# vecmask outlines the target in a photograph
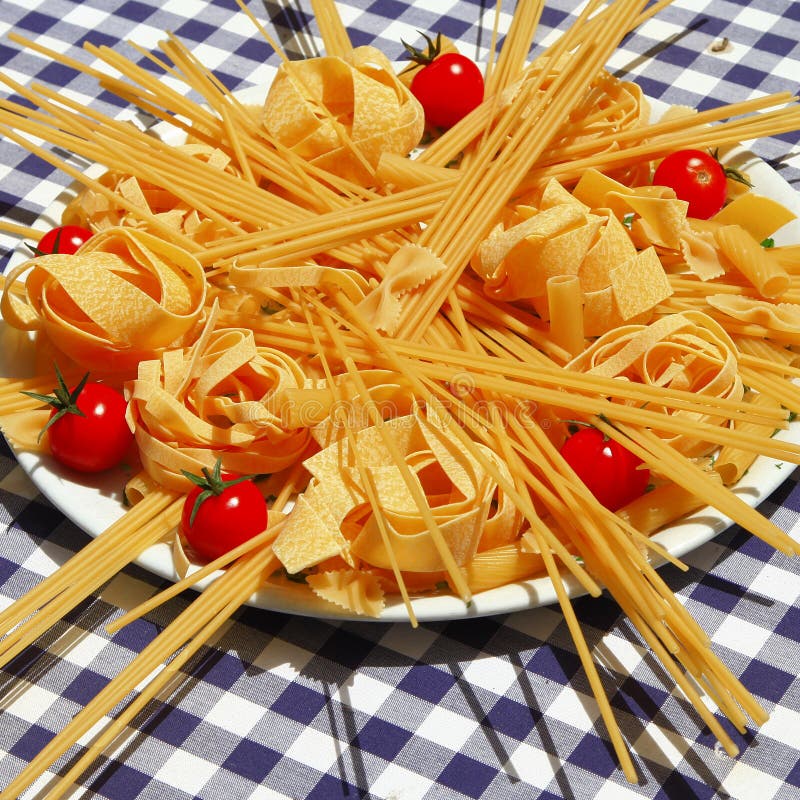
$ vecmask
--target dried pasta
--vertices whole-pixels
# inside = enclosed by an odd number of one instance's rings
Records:
[[[542,56],[525,66],[544,3],[522,4],[501,50],[489,65],[485,103],[410,160],[424,130],[421,109],[388,59],[374,48],[354,48],[332,2],[313,0],[326,55],[282,64],[259,105],[242,103],[172,35],[161,44],[163,56],[136,50],[205,99],[195,103],[119,52],[87,44],[87,53],[120,77],[81,65],[17,36],[13,40],[97,78],[102,86],[177,127],[182,143],[161,141],[41,89],[38,93],[1,78],[39,110],[0,100],[0,131],[81,181],[84,188],[64,212],[64,221],[92,226],[94,235],[75,256],[32,257],[6,275],[0,305],[6,325],[34,335],[39,353],[55,354],[69,377],[89,370],[124,387],[141,470],[125,486],[132,509],[69,564],[0,616],[0,626],[20,626],[0,642],[0,659],[10,659],[53,622],[53,596],[75,604],[155,540],[173,541],[179,581],[164,596],[181,591],[197,575],[214,578],[207,589],[47,747],[0,796],[15,796],[164,660],[179,664],[259,587],[302,591],[325,609],[376,618],[397,594],[416,625],[414,597],[448,592],[469,603],[475,594],[534,576],[550,577],[623,770],[632,781],[636,773],[561,576],[569,572],[590,595],[607,587],[728,752],[736,748],[696,690],[699,684],[737,726],[766,714],[709,650],[706,637],[655,571],[655,563],[674,559],[651,534],[709,503],[789,555],[798,545],[729,490],[759,453],[800,464],[800,446],[773,436],[800,407],[796,345],[800,323],[797,246],[765,249],[761,242],[794,217],[791,211],[751,192],[740,193],[710,222],[693,220],[671,190],[651,185],[652,163],[677,147],[720,145],[800,127],[800,113],[789,95],[774,95],[701,112],[673,109],[653,124],[642,90],[609,74],[603,66],[624,35],[667,3],[591,2]],[[274,525],[219,563],[195,565],[179,534],[177,518],[190,473],[212,468],[219,458],[227,471],[259,475],[264,493],[274,497]],[[576,423],[593,425],[638,456],[653,475],[653,490],[613,513],[579,480],[559,450]],[[18,393],[47,385],[49,375],[0,384],[0,422],[16,448],[47,451],[35,435],[44,414]],[[100,179],[84,176],[36,143],[39,138],[107,165]],[[98,740],[106,745],[139,705],[137,699]],[[151,677],[141,697],[153,697],[163,679]]]

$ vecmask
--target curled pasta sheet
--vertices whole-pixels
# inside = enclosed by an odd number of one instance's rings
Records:
[[[595,147],[585,153],[597,154],[616,151],[619,146],[613,139],[613,134],[628,130],[641,128],[650,119],[650,106],[640,87],[635,83],[621,80],[603,69],[590,85],[579,104],[574,110],[569,121],[560,130],[552,143],[555,150],[559,144],[571,145],[577,143],[585,147],[593,142],[597,142]],[[545,68],[549,70],[549,74],[542,84],[542,89],[546,89],[550,83],[561,71],[566,58],[553,65],[550,57],[544,56],[535,60],[529,69],[529,74],[534,75]],[[649,169],[645,163],[617,169],[611,175],[628,183],[642,182],[649,177]],[[509,103],[513,95],[507,92]]]
[[[166,348],[182,345],[197,327],[204,310],[206,283],[202,268],[195,258],[183,250],[143,231],[118,227],[93,235],[75,255],[44,255],[20,265],[8,274],[1,303],[3,317],[8,324],[24,330],[42,330],[57,347],[83,368],[108,374],[133,375],[140,361],[155,357]],[[25,296],[20,298],[10,290],[17,279],[24,280]]]
[[[600,226],[600,219],[589,220],[586,212],[573,204],[562,204],[544,210],[510,228],[491,235],[479,248],[476,268],[484,279],[487,294],[505,300],[515,300],[542,297],[546,294],[547,279],[557,275],[577,274],[581,262],[589,248]]]
[[[590,168],[582,176],[572,194],[591,208],[610,208],[620,221],[627,220],[635,243],[639,248],[654,245],[675,250],[680,247],[680,235],[687,225],[688,202],[677,200],[673,191],[662,187],[646,185],[633,188],[623,184],[596,170]]]
[[[289,429],[283,424],[282,407],[284,391],[303,385],[305,374],[291,357],[278,350],[256,346],[252,332],[244,329],[213,329],[209,325],[205,333],[192,348],[168,351],[161,359],[142,362],[137,378],[125,385],[129,401],[128,413],[145,470],[158,484],[183,492],[189,485],[181,470],[199,474],[203,467],[212,468],[220,456],[225,470],[242,474],[267,474],[281,470],[300,459],[311,438],[307,429]]]
[[[640,87],[633,82],[621,80],[604,70],[594,81],[574,115],[580,122],[576,124],[574,133],[568,128],[566,132],[571,140],[580,142],[633,128],[638,128],[649,120],[650,107]],[[597,110],[602,110],[603,114],[597,114]],[[612,149],[613,145],[607,145],[607,149]],[[586,119],[592,119],[587,124]]]
[[[46,442],[42,440],[40,435],[50,416],[49,408],[38,410],[27,410],[15,413],[3,415],[0,425],[4,437],[19,451],[42,452],[46,449]]]
[[[351,561],[356,558],[378,568],[392,568],[392,556],[400,569],[416,572],[436,572],[444,569],[442,559],[400,468],[376,426],[354,432],[355,450],[350,447],[350,437],[340,438],[303,462],[312,478],[273,545],[274,552],[290,573],[302,571],[336,555]],[[419,489],[423,492],[444,540],[458,565],[466,564],[475,554],[484,535],[489,547],[515,539],[522,521],[512,503],[498,492],[497,483],[471,456],[463,452],[433,416],[416,409],[413,414],[385,421],[384,432],[390,435]],[[489,449],[481,451],[508,477],[506,466]],[[377,500],[377,511],[369,508],[369,489],[362,482],[365,475]],[[346,520],[358,520],[358,525],[348,525],[349,539],[341,531]]]
[[[581,180],[572,194],[553,179],[546,185],[540,197],[530,198],[536,205],[517,206],[507,216],[504,224],[496,226],[478,248],[472,259],[472,267],[484,279],[484,289],[489,296],[511,301],[526,300],[545,321],[551,319],[547,288],[549,280],[578,277],[582,303],[579,320],[556,320],[569,328],[580,322],[587,337],[598,336],[621,324],[647,322],[657,304],[671,295],[672,289],[654,246],[675,239],[679,227],[685,224],[685,207],[674,205],[674,198],[663,199],[661,191],[632,190],[596,172]],[[631,215],[639,221],[640,236],[634,236],[621,221]]]
[[[368,185],[381,154],[387,152],[407,155],[419,142],[424,129],[424,113],[420,104],[397,78],[390,60],[375,47],[355,47],[347,57],[329,56],[285,62],[280,66],[264,103],[263,124],[268,133],[283,145],[307,161],[339,176]]]
[[[649,325],[633,325],[623,326],[600,337],[584,352],[568,364],[568,368],[594,375],[624,379],[645,384],[722,398],[742,399],[744,387],[738,373],[737,350],[733,341],[717,322],[703,312],[687,311],[660,318]],[[707,443],[699,441],[695,435],[681,435],[662,433],[662,438],[687,457],[703,455],[714,448]],[[675,410],[658,409],[678,417],[720,424],[724,421],[714,415]],[[651,411],[659,408],[654,404],[648,404]]]
[[[384,607],[384,591],[377,576],[355,570],[344,569],[316,573],[308,576],[306,580],[307,584],[317,596],[348,611],[375,618],[379,617]]]
[[[725,226],[730,225],[738,225],[744,228],[756,241],[760,242],[771,236],[782,227],[796,218],[796,215],[779,202],[751,191],[737,197],[725,206],[711,219],[714,223]]]

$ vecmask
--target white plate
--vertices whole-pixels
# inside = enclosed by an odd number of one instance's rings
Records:
[[[66,470],[48,457],[20,451],[17,455],[20,464],[42,494],[69,519],[94,538],[123,514],[122,488],[128,475],[119,469],[102,476],[87,478]],[[418,597],[412,602],[419,621],[452,620],[514,612],[558,602],[551,581],[547,577],[522,581],[477,594],[469,607],[453,596]],[[754,191],[771,197],[791,209],[799,217],[774,236],[777,245],[800,242],[800,199],[795,191],[769,166],[746,150],[739,150],[725,160],[748,172],[754,184]],[[680,557],[712,539],[732,524],[729,519],[709,508],[697,512],[653,536],[673,555]],[[285,589],[264,589],[250,599],[249,605],[281,612],[327,618],[369,621],[364,617],[348,614],[321,600],[305,588],[289,586]],[[747,503],[754,506],[770,495],[788,476],[791,466],[761,456],[737,486],[736,491]],[[0,322],[0,375],[19,377],[30,372],[30,344],[26,337]],[[176,580],[170,546],[160,544],[147,549],[135,563],[166,580]],[[39,227],[43,230],[59,221],[65,204],[75,194],[73,189],[62,194],[41,218]],[[379,621],[404,623],[409,618],[401,598],[391,598]],[[800,421],[779,436],[800,443]],[[260,103],[262,92],[247,90],[240,95],[243,102]],[[580,584],[569,576],[565,580],[569,594],[574,597],[583,592]],[[654,112],[663,113],[664,105],[653,101]],[[21,248],[12,261],[12,266],[25,256]],[[196,587],[201,589],[209,583],[207,579]]]

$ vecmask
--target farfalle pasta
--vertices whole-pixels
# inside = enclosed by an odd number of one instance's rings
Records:
[[[347,611],[351,611],[369,617],[378,617],[385,605],[383,584],[377,576],[357,570],[342,569],[319,572],[309,576],[306,580],[307,584],[318,597]]]

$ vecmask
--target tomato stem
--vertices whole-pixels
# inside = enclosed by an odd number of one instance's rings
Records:
[[[441,53],[441,32],[437,33],[435,43],[427,33],[418,30],[418,33],[425,39],[427,46],[425,50],[416,48],[401,39],[401,43],[406,50],[413,64],[403,70],[403,72],[409,71],[419,65],[426,65],[431,63]]]
[[[713,157],[721,166],[726,177],[734,181],[741,183],[749,188],[753,188],[753,184],[744,174],[734,167],[729,167],[721,163],[717,148],[710,153]]]
[[[53,390],[53,394],[45,395],[29,391],[22,391],[23,394],[51,406],[57,412],[51,416],[38,435],[37,441],[41,441],[42,435],[59,419],[69,413],[79,416],[86,416],[77,405],[77,401],[89,378],[89,372],[85,374],[71,393],[56,362],[54,365],[58,384]]]
[[[183,469],[182,474],[195,485],[203,489],[196,499],[190,515],[190,524],[194,523],[195,518],[203,502],[210,497],[221,495],[227,488],[248,480],[252,480],[252,475],[237,476],[226,480],[222,478],[222,456],[217,459],[212,470],[202,466],[202,477]]]

